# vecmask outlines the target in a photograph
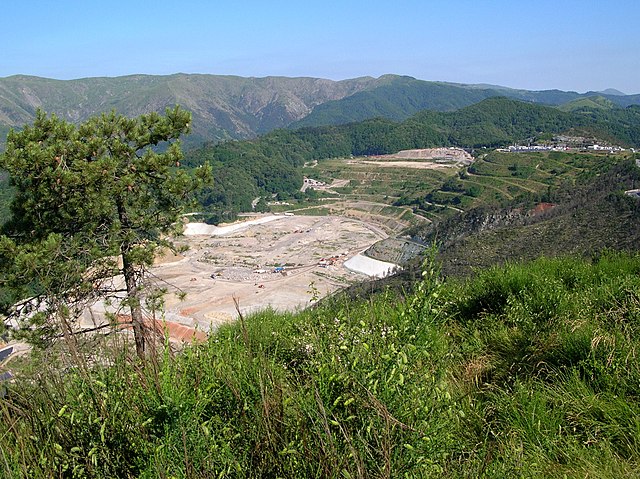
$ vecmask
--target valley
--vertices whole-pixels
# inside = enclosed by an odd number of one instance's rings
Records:
[[[548,214],[557,205],[545,202],[551,191],[568,191],[599,171],[603,172],[633,157],[633,152],[556,151],[486,152],[474,159],[462,149],[422,149],[383,156],[327,159],[306,163],[303,190],[312,195],[303,201],[270,201],[270,213],[245,214],[234,224],[213,226],[189,222],[178,244],[190,247],[183,256],[170,258],[155,267],[151,275],[167,286],[165,320],[207,332],[237,318],[267,308],[283,311],[299,310],[343,288],[373,276],[383,276],[386,269],[368,271],[349,269],[349,264],[380,261],[380,265],[405,265],[419,257],[438,231],[448,231],[440,240],[445,246],[463,233],[446,229],[449,221],[454,226],[463,212],[513,206],[496,225],[531,221]],[[458,259],[447,260],[445,270],[454,272],[453,264],[461,258],[475,256],[475,261],[482,261],[487,247],[475,244],[455,251]],[[178,292],[187,293],[183,300],[178,300]],[[492,240],[491,244],[498,248],[502,241]],[[443,153],[451,155],[445,162]]]
[[[235,223],[214,226],[197,223],[186,224],[185,235],[177,239],[177,245],[189,247],[183,255],[163,258],[151,271],[150,281],[166,288],[164,317],[175,340],[186,339],[181,329],[174,335],[172,328],[179,325],[204,332],[211,331],[237,318],[239,313],[246,315],[267,308],[283,311],[299,310],[345,287],[373,277],[383,276],[387,269],[417,261],[427,244],[437,238],[444,246],[469,233],[474,227],[458,220],[464,212],[515,207],[519,211],[531,210],[549,200],[550,191],[570,191],[575,185],[633,157],[634,151],[610,151],[576,150],[572,151],[530,150],[520,151],[480,150],[471,155],[462,148],[441,147],[408,150],[382,155],[338,157],[309,161],[300,167],[304,181],[298,187],[305,196],[278,201],[278,194],[266,198],[266,213],[243,213]],[[488,247],[475,244],[451,249],[455,256],[445,263],[445,271],[457,271],[457,264],[474,254],[474,262],[482,262]],[[84,319],[82,327],[90,328],[103,323],[107,311],[118,314],[118,309],[98,303]],[[379,261],[378,269],[348,268],[350,262],[355,265]],[[504,218],[520,217],[521,213],[505,212]],[[498,248],[502,241],[492,239],[491,244]],[[453,253],[442,253],[448,259]]]
[[[462,149],[437,148],[406,151],[383,157],[358,157],[315,161],[303,168],[308,175],[302,186],[316,200],[299,202],[294,199],[271,202],[270,213],[244,213],[236,222],[214,226],[195,222],[186,223],[184,235],[176,239],[176,246],[188,248],[184,253],[158,259],[148,278],[150,284],[168,289],[164,298],[163,323],[174,341],[189,340],[199,333],[185,336],[182,325],[195,331],[208,332],[234,320],[241,314],[246,316],[268,308],[280,311],[300,310],[346,287],[373,278],[384,277],[421,253],[424,247],[406,239],[398,240],[408,229],[425,227],[432,221],[409,207],[394,205],[403,193],[426,194],[473,162],[473,158]],[[98,302],[86,316],[82,327],[91,328],[104,322],[106,311],[119,315],[119,307]]]

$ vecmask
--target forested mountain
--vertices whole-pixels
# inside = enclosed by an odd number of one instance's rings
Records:
[[[379,118],[351,124],[299,129],[292,134],[296,137],[312,144],[313,156],[320,158],[347,155],[373,155],[393,153],[403,149],[420,148],[439,146],[454,146],[466,148],[500,147],[538,137],[568,132],[584,134],[630,146],[640,146],[640,105],[606,110],[582,108],[572,112],[564,112],[552,107],[534,104],[496,96],[453,112],[440,112],[425,110],[402,122],[395,122]]]
[[[324,158],[387,154],[406,149],[446,146],[455,146],[467,148],[498,147],[534,138],[568,132],[590,136],[629,146],[640,146],[640,107],[600,109],[582,106],[571,112],[563,112],[556,108],[497,97],[451,112],[423,111],[400,123],[380,118],[338,126],[328,126],[293,130],[280,129],[251,140],[209,143],[196,149],[187,149],[185,165],[195,166],[207,162],[212,164],[214,172],[214,185],[204,190],[200,196],[201,205],[212,222],[234,219],[238,212],[251,210],[255,198],[276,195],[281,199],[301,196],[302,173],[301,168],[305,162]],[[2,189],[4,196],[10,195],[5,178]]]
[[[276,78],[250,79],[201,75],[174,75],[166,77],[140,76],[62,81],[53,81],[30,77],[13,77],[0,80],[0,120],[15,125],[27,120],[37,107],[56,112],[70,121],[79,121],[102,110],[114,109],[127,111],[134,115],[149,109],[162,109],[176,102],[193,111],[193,132],[189,145],[195,146],[204,138],[213,138],[208,144],[187,152],[186,164],[196,165],[206,161],[211,162],[215,172],[215,185],[202,193],[201,202],[213,221],[232,219],[239,212],[251,209],[251,203],[256,197],[276,194],[283,198],[298,196],[302,179],[301,166],[307,161],[325,158],[393,153],[403,149],[451,146],[470,148],[498,147],[540,136],[569,132],[598,138],[629,146],[640,146],[640,106],[616,107],[605,97],[573,100],[566,110],[500,97],[493,97],[455,111],[443,112],[424,110],[401,122],[380,118],[342,125],[288,130],[280,129],[251,140],[218,142],[222,137],[247,136],[288,124],[295,115],[300,117],[309,111],[311,105],[339,95],[345,96],[376,84],[383,84],[378,88],[361,93],[366,96],[380,90],[390,93],[399,85],[407,93],[401,103],[390,96],[386,105],[403,105],[395,110],[394,117],[402,116],[401,112],[421,108],[412,100],[422,90],[424,100],[447,110],[485,94],[491,89],[439,84],[429,91],[420,89],[427,83],[406,77],[385,76],[377,80],[365,78],[341,82],[303,78],[298,79]],[[547,91],[548,98],[567,96]],[[610,108],[596,108],[604,103]]]
[[[412,78],[388,75],[380,78],[380,84],[341,99],[326,102],[315,107],[311,113],[304,118],[292,124],[294,128],[304,126],[338,125],[378,117],[401,121],[422,110],[445,111],[453,111],[481,101],[488,98],[500,96],[528,102],[556,106],[579,100],[597,96],[613,105],[623,107],[640,103],[640,95],[625,95],[609,93],[597,93],[591,92],[584,94],[555,90],[537,91],[519,90],[490,85],[470,85],[423,81]]]
[[[251,138],[278,128],[343,124],[379,117],[401,122],[421,110],[453,111],[491,97],[502,96],[530,102],[557,105],[596,95],[623,107],[640,103],[640,95],[624,95],[592,92],[585,94],[557,90],[539,91],[518,90],[490,85],[470,85],[424,81],[405,76],[385,75],[377,79],[368,77],[337,81],[315,78],[266,77],[262,78],[189,74],[176,74],[166,76],[138,75],[110,78],[90,78],[63,81],[20,75],[0,79],[0,139],[4,140],[9,127],[19,127],[32,121],[37,107],[69,121],[80,122],[95,114],[113,109],[130,117],[151,111],[161,111],[178,103],[193,114],[192,134],[184,140],[193,146],[206,141]]]
[[[284,126],[307,115],[318,104],[347,96],[375,84],[376,80],[370,77],[339,81],[311,78],[289,78],[281,77],[247,78],[231,76],[174,74],[167,76],[137,75],[112,78],[90,78],[65,81],[26,76],[14,76],[0,79],[0,130],[3,140],[9,127],[19,127],[32,121],[37,108],[41,108],[68,121],[79,122],[93,115],[114,109],[120,113],[132,117],[150,111],[163,111],[178,104],[192,112],[193,117],[192,134],[186,139],[190,144],[233,138],[248,138]]]
[[[470,88],[464,86],[438,82],[427,82],[408,77],[399,77],[389,75],[381,78],[383,84],[374,88],[359,92],[339,100],[328,101],[315,107],[309,115],[291,125],[292,128],[307,126],[334,125],[355,122],[377,117],[399,121],[403,120],[420,111],[426,109],[438,111],[452,111],[480,101],[491,96],[497,96],[501,94],[495,90]]]

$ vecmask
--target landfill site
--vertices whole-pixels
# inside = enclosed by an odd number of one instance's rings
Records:
[[[361,253],[373,244],[387,237],[386,233],[373,225],[349,218],[329,216],[266,215],[219,227],[196,223],[187,223],[184,236],[177,241],[178,245],[186,244],[190,249],[180,255],[164,257],[153,269],[151,280],[168,289],[165,299],[165,319],[168,323],[184,325],[205,332],[236,318],[239,310],[243,315],[267,308],[290,311],[307,307],[314,301],[348,285],[372,277],[382,277],[391,272],[397,265],[365,257]],[[185,299],[180,299],[180,292],[186,293]]]

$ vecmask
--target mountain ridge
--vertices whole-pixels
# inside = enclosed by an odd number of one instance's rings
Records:
[[[69,80],[59,80],[27,75],[14,75],[0,79],[0,134],[4,138],[10,127],[17,128],[32,121],[37,107],[69,121],[80,122],[91,116],[114,109],[128,116],[134,116],[154,110],[159,112],[178,103],[193,113],[192,133],[185,141],[193,145],[208,141],[251,138],[279,128],[340,124],[377,117],[401,121],[424,109],[447,111],[459,109],[493,96],[503,96],[531,102],[557,105],[585,97],[588,95],[558,90],[532,91],[485,85],[473,85],[419,80],[412,77],[388,74],[376,78],[368,76],[342,80],[333,80],[311,77],[286,77],[282,76],[248,77],[225,75],[175,73],[170,75],[135,74],[115,77],[92,77]],[[640,95],[599,94],[620,107],[640,103]]]
[[[349,95],[366,87],[376,80],[370,77],[339,81],[307,77],[292,78],[282,77],[249,78],[226,75],[173,74],[160,76],[152,75],[130,75],[122,77],[97,77],[74,80],[55,80],[23,75],[17,75],[0,79],[0,123],[5,127],[19,127],[31,121],[37,107],[56,114],[68,121],[79,122],[93,115],[114,109],[131,117],[153,110],[160,111],[179,103],[194,115],[192,136],[201,141],[247,138],[284,126],[306,115],[316,104]]]
[[[361,121],[375,117],[381,117],[398,121],[402,121],[423,110],[441,111],[445,112],[460,109],[493,97],[505,97],[516,100],[559,107],[564,104],[598,95],[618,107],[625,107],[635,104],[640,104],[640,95],[624,95],[588,92],[583,94],[571,91],[564,91],[556,89],[535,91],[516,89],[506,87],[489,85],[473,85],[443,82],[429,82],[401,76],[395,83],[382,85],[356,93],[348,97],[320,104],[306,117],[294,123],[292,127],[336,125]]]

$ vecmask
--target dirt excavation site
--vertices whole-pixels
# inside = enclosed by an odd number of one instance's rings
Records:
[[[237,318],[236,301],[243,315],[269,307],[278,310],[294,310],[306,307],[315,300],[354,282],[387,274],[395,265],[367,258],[359,253],[376,242],[387,237],[386,233],[370,224],[342,217],[282,216],[269,215],[257,217],[230,225],[218,227],[197,223],[186,224],[184,236],[175,243],[188,245],[189,249],[180,256],[164,258],[152,270],[151,280],[168,289],[165,299],[165,319],[168,324],[189,326],[203,332]],[[179,300],[179,292],[187,293],[183,300]]]

